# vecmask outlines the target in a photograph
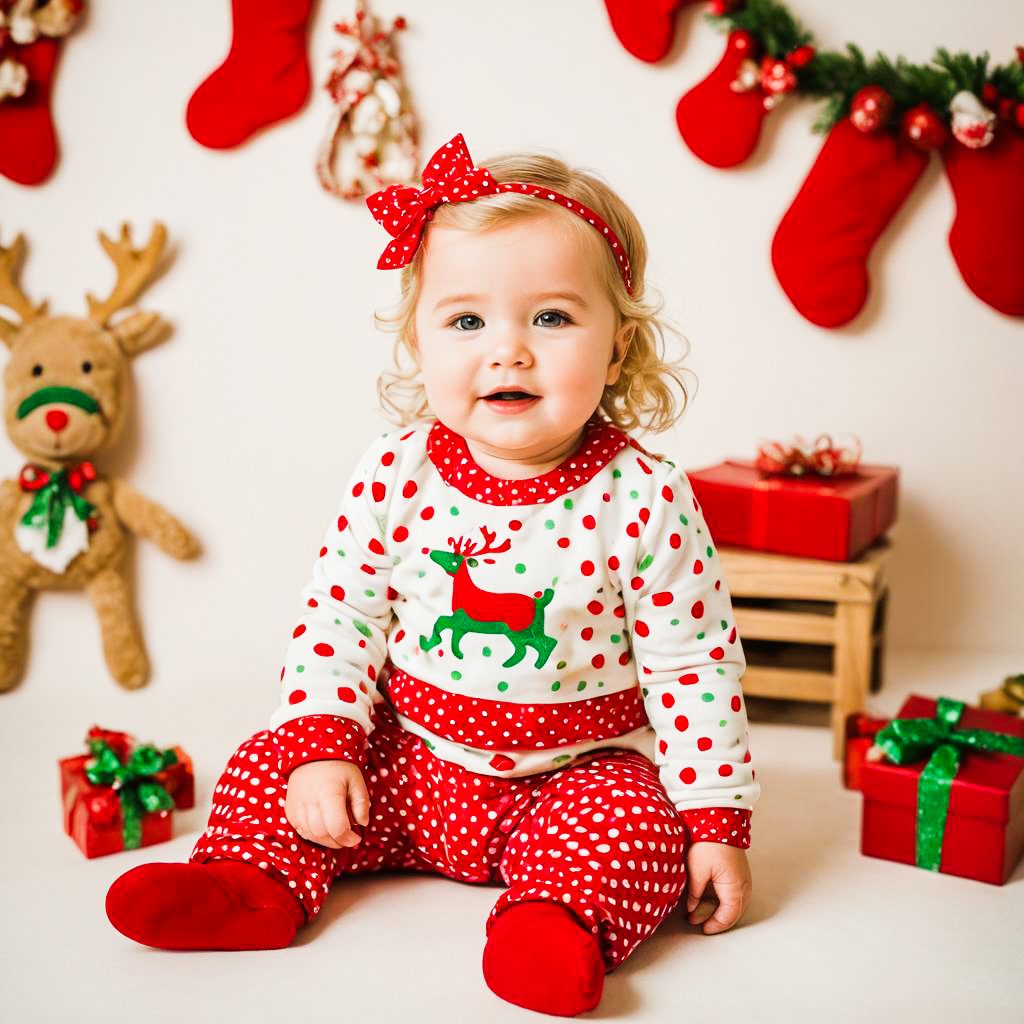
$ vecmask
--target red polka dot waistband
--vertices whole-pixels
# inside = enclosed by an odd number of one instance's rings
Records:
[[[384,690],[395,712],[445,740],[474,748],[490,750],[547,749],[593,740],[603,740],[626,734],[649,723],[639,687],[619,692],[571,702],[524,704],[471,697],[452,693],[392,667]]]

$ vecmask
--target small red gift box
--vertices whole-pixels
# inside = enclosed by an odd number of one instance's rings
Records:
[[[761,473],[752,462],[732,460],[711,467],[686,473],[717,544],[827,560],[852,561],[891,527],[896,515],[899,469],[861,465],[855,473],[834,478],[777,476]]]
[[[845,740],[843,774],[843,784],[847,789],[861,790],[861,772],[868,750],[873,746],[877,733],[889,723],[889,719],[871,717],[862,713],[856,712],[848,715],[845,724]]]
[[[95,784],[87,776],[87,765],[96,758],[92,753],[59,760],[65,830],[88,858],[93,858],[125,849],[125,823],[121,800],[116,786]],[[146,776],[146,781],[163,786],[177,810],[194,807],[194,779],[191,758],[178,746],[171,748],[177,761],[163,769]],[[141,813],[139,847],[170,840],[172,833],[172,812],[169,808]],[[89,731],[88,739],[104,741],[120,762],[127,763],[136,744],[134,738],[124,733],[95,728]]]
[[[952,782],[938,871],[1001,885],[1010,877],[1024,850],[1024,758],[1002,753],[967,751]],[[861,850],[863,854],[916,865],[917,810],[919,781],[927,760],[901,765],[883,761],[865,761],[861,773],[863,805]],[[983,730],[1024,738],[1024,722],[1003,714],[967,706],[958,727]],[[904,703],[897,718],[933,718],[938,705],[930,699],[913,695]]]

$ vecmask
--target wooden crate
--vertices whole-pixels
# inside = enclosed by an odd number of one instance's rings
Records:
[[[885,569],[892,548],[883,541],[849,564],[720,547],[719,551],[728,585],[733,596],[736,621],[749,663],[742,684],[747,695],[831,703],[834,758],[842,755],[845,715],[863,709],[868,691],[880,688],[888,590]]]

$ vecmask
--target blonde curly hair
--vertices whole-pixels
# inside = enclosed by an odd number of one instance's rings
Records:
[[[637,429],[661,432],[681,418],[689,399],[685,377],[691,373],[666,355],[665,332],[677,334],[660,319],[662,303],[659,295],[649,296],[644,282],[648,251],[642,229],[630,209],[609,186],[590,173],[570,167],[559,159],[539,154],[511,154],[482,162],[495,180],[537,184],[573,198],[596,212],[609,224],[627,252],[632,272],[633,294],[628,293],[610,246],[601,242],[603,283],[617,311],[617,330],[625,325],[626,352],[618,380],[605,388],[599,407],[607,419],[624,431]],[[400,301],[390,314],[374,316],[377,327],[395,334],[393,369],[384,371],[378,379],[378,394],[382,408],[390,419],[403,426],[432,417],[417,361],[415,343],[415,311],[419,293],[424,244],[420,245],[412,262],[402,269]],[[550,213],[563,217],[587,237],[595,232],[583,219],[546,200],[513,193],[502,193],[469,202],[441,205],[430,223],[470,231],[486,230],[518,219]]]

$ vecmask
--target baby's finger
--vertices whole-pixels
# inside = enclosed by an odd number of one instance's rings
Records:
[[[312,842],[331,848],[339,848],[339,844],[328,834],[319,805],[313,804],[307,806],[307,819]]]
[[[696,872],[692,871],[688,872],[686,891],[686,904],[688,913],[692,914],[700,902],[710,879],[710,873],[704,870]],[[690,923],[701,923],[694,921]]]
[[[353,845],[353,836],[358,843],[358,837],[351,829],[345,797],[341,795],[333,795],[322,800],[320,806],[326,831],[333,841],[337,848]]]
[[[361,776],[358,780],[354,780],[349,788],[349,797],[352,813],[352,820],[365,827],[369,822],[370,801],[368,791]]]
[[[715,934],[731,928],[739,919],[742,913],[744,905],[741,888],[729,886],[719,886],[718,891],[719,902],[717,908],[705,925],[703,930],[705,934]]]

